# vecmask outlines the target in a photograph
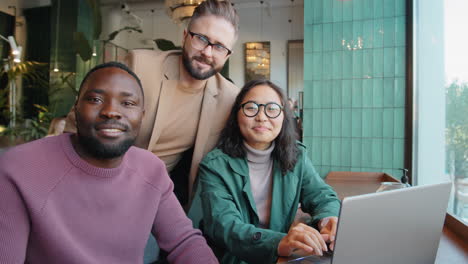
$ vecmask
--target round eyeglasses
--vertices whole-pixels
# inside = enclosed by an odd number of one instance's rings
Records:
[[[249,101],[245,103],[240,105],[245,116],[250,117],[254,117],[259,113],[261,105],[262,106],[264,107],[264,112],[266,116],[273,119],[278,117],[281,113],[283,107],[276,103],[271,102],[266,104],[256,104],[258,103],[251,101]]]
[[[198,50],[204,50],[207,46],[211,46],[212,48],[213,53],[222,56],[226,56],[231,55],[232,51],[220,44],[212,43],[210,42],[206,36],[196,33],[189,31],[188,32],[190,35],[192,40],[191,43],[192,47]]]

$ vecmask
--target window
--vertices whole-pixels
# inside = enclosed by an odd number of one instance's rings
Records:
[[[451,181],[453,185],[448,211],[466,224],[468,224],[468,78],[468,52],[466,46],[468,42],[468,37],[465,33],[468,20],[466,13],[468,9],[468,0],[458,0],[442,1],[436,0],[414,0],[413,48],[414,52],[414,103],[415,107],[414,124],[414,169],[415,181],[418,185],[446,181]]]

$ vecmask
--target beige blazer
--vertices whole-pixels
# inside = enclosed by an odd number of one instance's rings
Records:
[[[145,95],[145,113],[139,135],[136,142],[137,146],[151,150],[158,140],[166,123],[171,121],[171,100],[178,83],[181,51],[171,51],[163,52],[148,50],[134,50],[129,53],[128,58],[128,65],[137,75],[141,80]],[[216,146],[221,131],[224,127],[234,101],[240,89],[234,85],[219,74],[216,75],[208,79],[204,94],[198,128],[194,145],[194,151],[189,176],[189,197],[192,197],[192,190],[198,170],[198,166],[204,156]]]

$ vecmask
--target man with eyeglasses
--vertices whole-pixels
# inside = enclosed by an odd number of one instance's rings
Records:
[[[189,206],[193,196],[193,188],[198,170],[199,164],[204,156],[215,147],[239,88],[227,80],[219,73],[232,52],[233,47],[238,35],[238,23],[239,19],[237,13],[229,1],[207,0],[199,5],[195,10],[188,26],[183,32],[182,51],[159,52],[144,50],[135,50],[130,53],[128,58],[130,68],[139,76],[142,82],[147,100],[146,111],[136,145],[148,149],[163,160],[174,184],[174,192],[182,205]],[[145,264],[154,260],[154,238],[151,236],[145,252]],[[197,219],[201,217],[201,212],[195,211],[188,214],[197,226]]]
[[[208,0],[201,3],[195,10],[187,28],[183,32],[182,51],[168,51],[164,52],[147,50],[134,50],[130,52],[127,59],[129,68],[140,78],[145,93],[145,111],[140,130],[135,142],[136,146],[147,149],[156,155],[164,162],[174,184],[174,191],[180,203],[186,207],[190,204],[199,163],[205,155],[215,147],[239,88],[227,80],[219,73],[227,60],[232,53],[232,49],[238,36],[238,27],[239,19],[237,13],[229,1]],[[157,256],[154,237],[150,237],[149,243],[145,251],[145,264],[154,261]],[[69,113],[66,131],[74,132],[72,117],[74,113]]]
[[[148,149],[164,161],[174,183],[176,196],[183,205],[190,203],[192,195],[192,188],[196,178],[199,163],[205,154],[214,148],[221,130],[224,126],[230,108],[239,90],[236,86],[227,80],[219,73],[230,55],[238,34],[238,17],[237,13],[229,1],[208,0],[202,3],[196,8],[189,24],[183,33],[182,52],[178,51],[159,52],[144,50],[136,50],[129,53],[129,65],[141,79],[149,102],[141,132],[137,140],[137,145]]]
[[[204,155],[214,148],[220,133],[225,124],[228,113],[239,90],[236,86],[227,80],[219,73],[232,53],[232,49],[238,36],[238,27],[239,19],[236,11],[229,1],[207,0],[197,7],[188,25],[183,34],[182,51],[168,51],[164,52],[147,50],[134,50],[129,53],[128,60],[129,67],[138,75],[141,80],[147,100],[145,107],[146,114],[143,120],[141,129],[135,144],[139,147],[148,149],[163,160],[174,184],[174,192],[182,205],[189,205],[192,195],[192,187],[195,181],[199,164]],[[69,118],[66,131],[74,132]]]

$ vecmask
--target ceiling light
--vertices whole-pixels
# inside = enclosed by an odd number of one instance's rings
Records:
[[[195,9],[202,2],[206,0],[165,0],[165,7],[166,5],[168,15],[175,21],[173,22],[179,23],[183,22],[190,18],[192,16]]]

